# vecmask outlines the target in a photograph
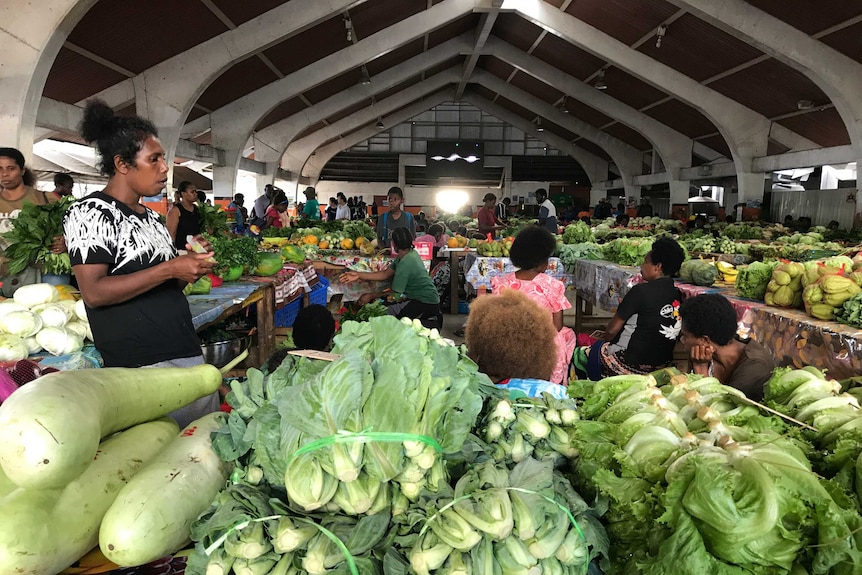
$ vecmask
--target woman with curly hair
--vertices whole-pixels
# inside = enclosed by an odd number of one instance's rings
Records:
[[[500,293],[477,298],[471,305],[465,331],[467,351],[468,356],[476,362],[480,370],[487,375],[493,383],[509,389],[517,389],[532,397],[538,396],[543,392],[547,392],[558,398],[566,397],[565,387],[549,382],[556,363],[556,356],[548,351],[554,349],[557,332],[547,312],[523,293],[510,289],[503,289]]]
[[[550,378],[551,382],[565,385],[568,381],[568,370],[576,343],[576,334],[569,328],[563,326],[563,311],[572,307],[565,295],[565,287],[562,282],[544,273],[547,269],[549,260],[556,247],[556,241],[553,235],[545,229],[537,226],[529,226],[518,233],[510,249],[510,261],[519,269],[515,272],[502,277],[491,279],[492,293],[499,293],[502,289],[510,288],[520,291],[549,312],[556,331],[555,345],[542,352],[551,354],[555,359],[555,367]]]
[[[769,351],[759,343],[752,340],[744,341],[737,339],[737,319],[735,310],[729,301],[721,294],[703,294],[684,300],[679,310],[682,322],[681,341],[690,358],[690,370],[700,375],[716,377],[721,382],[744,392],[749,399],[761,402],[764,392],[764,385],[769,379],[775,367],[774,361]]]
[[[85,108],[80,132],[84,139],[97,145],[101,158],[100,172],[109,178],[104,190],[95,192],[73,204],[65,215],[64,228],[70,258],[89,317],[95,344],[107,367],[190,367],[204,362],[188,303],[182,291],[185,285],[195,281],[212,270],[214,264],[208,242],[199,235],[196,239],[208,252],[179,255],[166,226],[161,223],[158,215],[141,203],[142,198],[160,196],[167,182],[168,166],[155,126],[144,118],[116,116],[105,102],[93,99]],[[213,393],[170,415],[182,426],[218,408],[218,393]]]
[[[589,347],[580,347],[575,351],[574,360],[579,377],[585,376],[592,380],[615,375],[644,374],[666,367],[672,362],[673,351],[681,329],[679,310],[682,295],[676,287],[672,278],[676,275],[684,259],[684,252],[677,242],[670,238],[662,237],[654,242],[641,267],[641,274],[645,282],[633,286],[623,299],[607,326],[602,338]]]

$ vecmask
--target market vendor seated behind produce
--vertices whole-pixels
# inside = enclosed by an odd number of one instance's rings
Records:
[[[338,280],[344,283],[350,283],[361,279],[368,281],[392,281],[391,288],[380,292],[369,292],[361,295],[358,302],[365,304],[384,297],[388,306],[388,313],[399,318],[407,317],[421,320],[425,326],[439,327],[440,298],[431,278],[420,257],[413,247],[413,236],[409,228],[399,227],[392,232],[392,241],[397,252],[397,257],[386,270],[374,272],[363,272],[349,271],[342,274]]]
[[[465,330],[467,354],[494,383],[503,387],[523,391],[527,396],[536,397],[545,391],[558,398],[566,398],[566,387],[549,382],[557,362],[556,347],[557,331],[547,310],[542,308],[523,293],[513,289],[503,289],[499,294],[487,295],[476,299],[471,304]]]
[[[670,365],[680,328],[679,308],[682,297],[672,278],[679,270],[684,258],[684,252],[677,242],[670,238],[659,238],[653,243],[651,251],[646,255],[640,271],[645,283],[635,284],[623,299],[599,340],[590,346],[576,348],[573,358],[579,377],[595,380],[615,375],[645,374]]]
[[[684,300],[679,310],[682,321],[682,344],[689,354],[691,371],[704,376],[713,376],[723,383],[744,392],[749,399],[762,401],[764,393],[763,387],[776,366],[769,351],[756,341],[751,340],[744,342],[736,338],[737,324],[736,313],[730,302],[721,294],[703,294]]]

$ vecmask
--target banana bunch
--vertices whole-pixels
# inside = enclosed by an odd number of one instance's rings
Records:
[[[737,278],[738,272],[734,265],[727,262],[721,261],[715,262],[715,266],[724,281],[730,283],[735,283]]]

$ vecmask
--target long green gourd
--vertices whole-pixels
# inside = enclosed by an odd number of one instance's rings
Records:
[[[99,542],[102,552],[109,560],[123,567],[143,565],[178,551],[189,539],[189,527],[209,506],[222,489],[233,468],[233,464],[221,460],[212,449],[211,434],[222,426],[226,418],[225,414],[217,412],[205,416],[191,423],[161,452],[150,461],[121,491],[103,519],[100,529]]]
[[[102,438],[137,424],[157,419],[216,391],[222,382],[222,374],[215,366],[205,364],[189,368],[109,368],[59,372],[45,375],[14,392],[0,407],[0,465],[8,478],[18,486],[33,489],[60,488],[79,477],[92,461]]]
[[[176,437],[179,428],[173,420],[165,418],[141,424],[109,438],[100,444],[95,458],[81,476],[61,489],[18,489],[5,497],[0,506],[0,573],[20,575],[53,575],[65,569],[98,544],[99,526],[105,514],[124,485],[154,456]]]

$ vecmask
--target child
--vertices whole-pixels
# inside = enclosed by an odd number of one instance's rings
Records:
[[[550,352],[558,357],[550,382],[566,385],[568,381],[568,368],[576,343],[576,336],[571,329],[563,326],[563,310],[570,309],[571,305],[565,296],[565,287],[562,282],[544,273],[548,266],[548,262],[556,247],[556,239],[545,227],[531,226],[522,230],[516,237],[510,249],[510,260],[520,270],[500,278],[491,278],[492,293],[498,294],[505,288],[511,288],[522,292],[550,313],[557,331],[556,349]]]
[[[332,338],[335,332],[335,321],[332,315],[324,305],[313,304],[301,309],[297,314],[292,328],[293,348],[283,347],[274,351],[267,360],[265,367],[266,373],[271,373],[279,367],[288,353],[292,349],[326,351],[330,348]]]

